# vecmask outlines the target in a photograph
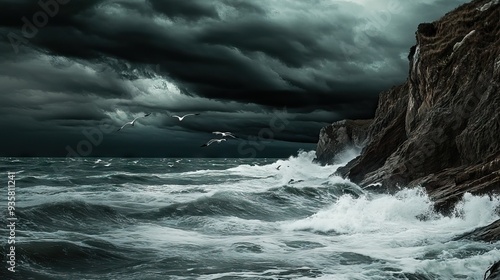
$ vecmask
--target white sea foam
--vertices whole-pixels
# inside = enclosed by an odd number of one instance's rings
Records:
[[[464,241],[451,241],[455,237],[479,227],[484,226],[499,218],[496,210],[500,205],[500,199],[496,197],[465,195],[463,199],[456,207],[455,214],[449,217],[434,213],[432,203],[421,189],[405,189],[394,195],[375,195],[371,197],[363,196],[357,199],[347,195],[341,197],[332,205],[307,218],[281,224],[284,231],[301,231],[326,234],[332,237],[325,238],[327,246],[319,251],[350,252],[393,263],[407,273],[434,273],[441,276],[437,279],[454,279],[458,275],[477,275],[477,280],[487,264],[500,259],[500,251],[487,249],[487,243]],[[347,279],[371,279],[368,273],[356,276],[350,267],[350,271],[346,270]],[[468,258],[463,252],[470,250],[485,250],[485,254],[472,254]]]
[[[451,217],[446,217],[433,212],[433,204],[422,189],[414,189],[405,189],[394,195],[376,195],[372,197],[364,196],[357,198],[347,195],[342,196],[331,206],[307,218],[290,223],[285,228],[296,230],[308,230],[324,232],[333,231],[340,234],[410,234],[416,237],[425,238],[428,231],[436,233],[442,228],[442,235],[445,239],[458,232],[466,231],[472,228],[482,226],[499,218],[495,211],[500,205],[499,197],[491,199],[487,196],[474,196],[466,193],[463,200],[456,206],[456,214]]]
[[[484,272],[491,263],[500,259],[500,243],[493,244],[463,240],[453,241],[455,237],[487,224],[499,218],[497,211],[500,201],[499,197],[465,195],[450,217],[433,212],[433,203],[422,189],[404,189],[394,195],[367,193],[348,181],[332,174],[337,166],[323,166],[313,163],[314,152],[301,152],[296,156],[265,164],[245,164],[220,170],[201,170],[193,172],[159,174],[159,169],[147,174],[152,181],[127,182],[128,175],[144,177],[144,173],[118,172],[85,176],[93,182],[76,186],[34,186],[23,190],[30,193],[23,198],[24,206],[63,201],[81,201],[91,204],[108,205],[121,214],[142,213],[131,217],[133,221],[95,234],[98,238],[140,254],[140,259],[147,259],[147,263],[161,259],[195,260],[206,266],[192,269],[198,279],[238,278],[333,279],[405,279],[400,273],[419,273],[431,279],[481,279]],[[331,198],[317,197],[314,188],[333,189],[344,186],[358,190],[361,196],[343,195]],[[65,235],[53,236],[48,232],[40,232],[36,238],[70,238]],[[106,178],[112,174],[119,175],[112,184]],[[257,264],[250,268],[241,268],[242,264]],[[98,179],[102,179],[103,184],[94,184]],[[191,268],[186,262],[186,272]]]

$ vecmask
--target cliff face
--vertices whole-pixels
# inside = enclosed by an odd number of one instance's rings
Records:
[[[339,121],[325,127],[320,130],[319,140],[316,151],[316,161],[323,164],[332,164],[340,162],[341,160],[342,153],[350,149],[354,149],[360,151],[365,145],[368,138],[368,129],[372,121],[370,120],[342,120],[344,121]]]
[[[438,209],[446,211],[466,192],[478,194],[500,192],[500,16],[499,0],[475,0],[452,11],[436,22],[419,24],[416,34],[416,45],[409,50],[409,77],[404,84],[381,93],[376,114],[368,130],[368,142],[359,156],[337,172],[362,186],[382,182],[382,191],[390,191],[402,186],[423,186],[435,201]]]

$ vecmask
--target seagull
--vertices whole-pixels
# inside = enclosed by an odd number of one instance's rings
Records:
[[[151,113],[148,113],[143,116],[136,117],[136,118],[131,121],[126,123],[117,130],[118,131],[122,130],[125,126],[129,125],[134,126],[135,123],[137,119],[151,115]]]
[[[216,131],[211,133],[214,133],[212,134],[221,135],[222,137],[226,137],[228,136],[233,138],[237,138],[230,132],[222,132]]]
[[[179,118],[177,119],[180,121],[181,121],[186,117],[192,115],[201,115],[198,113],[194,113],[196,114],[187,114],[183,116],[173,115],[170,116],[173,117]]]
[[[277,170],[280,170],[281,165],[278,165],[280,166],[276,167]]]
[[[206,144],[201,145],[200,147],[206,147],[215,142],[220,143],[223,141],[226,141],[226,139],[224,138],[220,139],[213,139],[209,140]]]

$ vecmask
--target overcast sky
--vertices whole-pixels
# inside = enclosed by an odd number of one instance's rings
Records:
[[[146,156],[172,157],[195,156],[224,157],[284,157],[296,153],[297,149],[313,150],[321,127],[343,118],[369,118],[373,116],[379,92],[404,81],[408,72],[407,55],[410,47],[415,44],[415,31],[419,23],[433,21],[468,0],[419,0],[409,1],[363,0],[65,0],[0,0],[0,130],[0,156],[66,156],[69,152],[76,156]],[[242,138],[203,148],[199,147],[212,137],[211,131],[231,131]],[[150,112],[150,116],[119,132],[111,132],[127,121]],[[168,114],[201,113],[179,122]]]

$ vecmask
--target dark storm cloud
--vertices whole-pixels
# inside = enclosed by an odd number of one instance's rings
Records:
[[[56,104],[48,109],[45,114],[41,114],[37,119],[43,121],[49,120],[68,121],[80,121],[84,120],[95,121],[99,121],[108,118],[101,111],[93,107],[90,107],[89,104],[75,104],[70,107],[62,106]]]
[[[246,137],[256,136],[270,126],[273,110],[286,108],[288,117],[286,129],[273,132],[273,140],[285,140],[294,148],[300,147],[292,142],[314,142],[322,125],[344,118],[370,118],[373,114],[379,92],[403,81],[407,74],[407,53],[414,40],[414,32],[418,23],[436,19],[465,1],[423,0],[401,3],[397,8],[389,2],[380,0],[352,0],[348,1],[318,0],[310,2],[295,0],[269,1],[217,0],[166,1],[154,0],[67,0],[65,4],[51,5],[57,1],[1,0],[2,8],[0,12],[0,99],[0,125],[16,133],[17,137],[36,137],[50,144],[50,150],[65,153],[64,147],[70,144],[75,146],[82,137],[82,130],[98,126],[103,120],[117,126],[146,112],[153,112],[152,117],[140,121],[141,135],[154,135],[156,145],[149,145],[146,137],[137,137],[128,131],[120,135],[107,134],[105,143],[94,148],[101,154],[118,154],[131,142],[144,143],[147,148],[131,148],[130,154],[154,154],[155,149],[170,153],[160,143],[175,143],[180,147],[198,146],[197,137],[209,137],[212,130],[229,130]],[[167,113],[202,112],[203,116],[177,124]],[[43,12],[50,14],[42,26],[36,24]],[[39,3],[45,3],[49,10],[44,9]]]
[[[221,0],[221,2],[228,6],[230,6],[236,9],[236,10],[246,14],[250,14],[254,13],[262,15],[266,14],[266,10],[262,7],[258,5],[258,2],[253,1],[255,2],[244,0]]]
[[[345,58],[339,54],[335,54],[332,50],[333,46],[324,46],[320,45],[320,38],[325,35],[339,33],[339,27],[331,26],[329,30],[322,30],[318,28],[318,31],[313,33],[305,32],[299,22],[294,25],[286,25],[268,20],[267,21],[260,19],[252,18],[247,20],[230,25],[222,23],[212,26],[204,30],[206,33],[200,36],[199,40],[204,43],[233,46],[244,52],[262,52],[281,61],[286,65],[292,67],[299,67],[314,64],[317,60],[326,59],[335,59],[342,60]]]
[[[90,9],[91,9],[105,0],[97,0],[75,1],[68,0],[60,1],[61,3],[68,2],[65,4],[59,4],[59,2],[51,1],[14,0],[2,0],[1,22],[2,26],[18,28],[25,24],[24,18],[31,23],[34,24],[33,17],[38,13],[43,13],[47,14],[44,7],[48,7],[49,24],[52,26],[65,26],[77,24],[77,22],[72,20],[79,15],[82,15]],[[44,3],[43,7],[38,3]],[[53,3],[58,3],[54,7]]]
[[[266,66],[264,61],[260,64],[256,64],[252,56],[256,53],[261,53],[292,68],[306,67],[320,60],[346,60],[339,50],[332,50],[336,45],[320,46],[320,40],[325,36],[334,36],[340,27],[322,23],[308,23],[302,29],[300,22],[294,23],[278,22],[267,17],[250,17],[228,23],[220,20],[210,21],[199,25],[189,25],[178,31],[171,27],[162,26],[135,14],[109,17],[102,10],[118,8],[111,2],[95,2],[79,7],[74,5],[69,13],[64,14],[66,25],[51,21],[29,42],[55,54],[79,58],[91,58],[96,59],[104,55],[126,60],[135,63],[159,63],[169,76],[188,88],[188,92],[193,92],[202,96],[258,103],[275,106],[278,99],[282,105],[295,106],[304,102],[301,94],[321,98],[328,92],[335,91],[335,79],[323,79],[328,85],[318,92],[315,81],[301,81]],[[171,1],[149,1],[157,13],[168,15],[175,21],[177,16],[196,17],[214,17],[215,5],[209,6],[207,2],[189,1],[189,4],[176,5]],[[256,91],[264,90],[268,94],[277,91],[269,98],[259,98],[265,94],[248,95],[243,92],[234,92],[242,89]],[[284,90],[296,91],[285,99],[278,93]],[[19,16],[22,7],[10,12],[15,16]],[[288,102],[294,95],[299,97],[298,102]],[[324,99],[326,105],[333,103],[337,100]],[[350,22],[344,22],[343,26],[352,26]],[[61,12],[66,7],[61,5]]]
[[[60,62],[62,60],[52,57],[48,57],[43,60],[33,57],[33,59],[17,59],[10,61],[5,61],[0,68],[0,79],[2,83],[3,90],[15,89],[16,85],[19,89],[40,91],[41,96],[48,92],[60,92],[73,93],[83,95],[96,95],[102,97],[126,97],[128,93],[123,87],[116,74],[103,72],[99,73],[88,73],[75,68],[73,63]],[[97,76],[108,76],[109,79],[102,79]],[[7,97],[8,99],[16,97],[11,95]],[[6,78],[10,76],[16,79]]]
[[[218,13],[215,7],[209,3],[211,1],[199,0],[184,1],[168,0],[147,0],[152,6],[154,10],[167,16],[168,17],[176,18],[178,17],[190,20],[197,20],[204,17],[211,18],[218,18]]]

